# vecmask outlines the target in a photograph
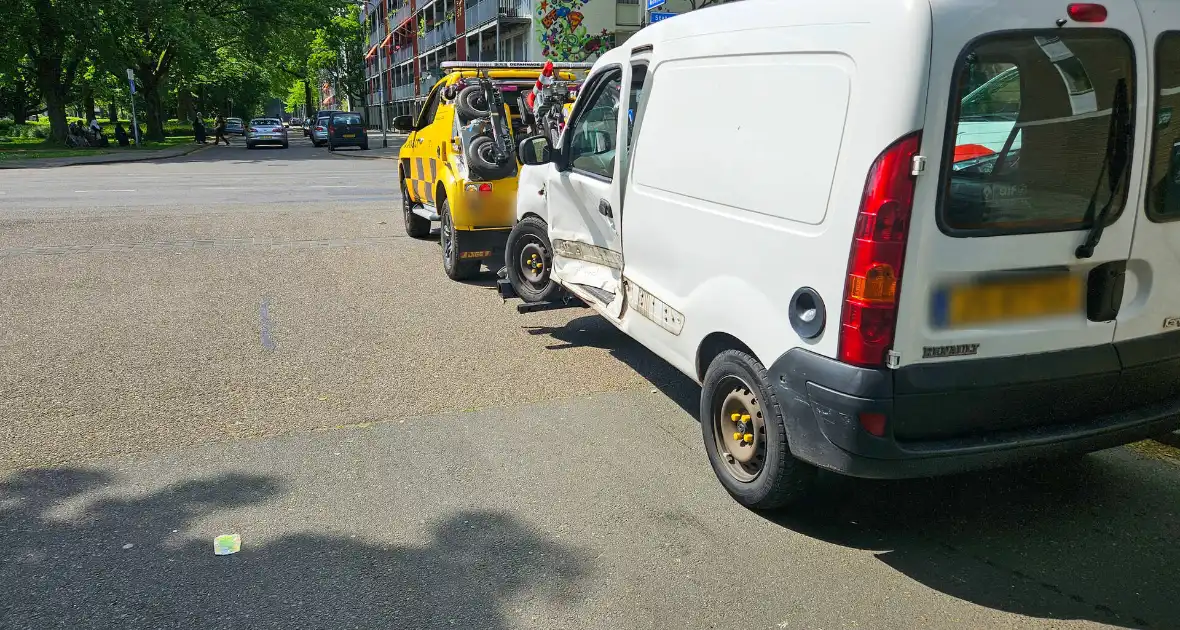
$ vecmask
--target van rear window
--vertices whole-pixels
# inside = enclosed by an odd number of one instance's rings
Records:
[[[969,45],[957,64],[952,93],[951,124],[942,168],[944,187],[939,220],[945,232],[961,236],[1087,229],[1096,213],[1109,202],[1108,222],[1117,218],[1126,200],[1127,176],[1112,176],[1111,162],[1124,164],[1123,174],[1130,167],[1118,140],[1133,134],[1134,65],[1131,45],[1120,33],[1096,29],[1070,31],[1004,33],[985,36]],[[1120,113],[1120,125],[1112,125],[1112,112]]]
[[[1180,220],[1180,120],[1174,119],[1180,112],[1176,111],[1180,104],[1180,32],[1165,32],[1159,39],[1156,50],[1157,94],[1155,120],[1147,196],[1147,215],[1151,220],[1159,222]]]

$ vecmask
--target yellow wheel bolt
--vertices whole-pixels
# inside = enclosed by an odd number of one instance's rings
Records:
[[[739,432],[735,432],[733,435],[735,441],[740,441],[742,438],[742,434]]]
[[[740,421],[741,416],[742,415],[738,413],[735,413],[731,414],[731,420],[736,423]]]
[[[747,414],[743,414],[741,417],[741,421],[744,422],[751,420],[751,416]]]
[[[753,443],[754,436],[752,433],[748,433],[744,435],[744,440],[749,443]]]

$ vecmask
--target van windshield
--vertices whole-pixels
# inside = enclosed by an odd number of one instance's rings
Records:
[[[969,235],[1085,229],[1094,218],[1087,215],[1091,199],[1097,193],[1100,207],[1114,194],[1109,221],[1118,217],[1126,198],[1126,178],[1119,178],[1118,189],[1111,192],[1104,162],[1111,140],[1111,115],[1120,82],[1126,89],[1130,106],[1134,101],[1134,72],[1131,44],[1117,32],[1092,29],[1085,31],[994,34],[974,41],[961,57],[956,68],[951,133],[943,168],[946,184],[940,206],[940,222],[947,232]]]
[[[1157,94],[1155,120],[1147,196],[1147,216],[1155,222],[1180,220],[1180,120],[1175,119],[1180,101],[1180,32],[1172,31],[1163,34],[1158,42],[1156,54],[1157,72]]]

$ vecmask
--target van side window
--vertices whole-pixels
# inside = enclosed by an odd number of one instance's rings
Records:
[[[1150,158],[1146,213],[1149,219],[1159,222],[1180,220],[1180,120],[1175,119],[1177,108],[1180,104],[1180,32],[1172,31],[1162,34],[1157,44],[1156,59],[1157,87],[1155,120]]]
[[[973,42],[959,59],[953,84],[950,133],[943,160],[942,174],[944,186],[940,207],[940,226],[955,237],[1087,229],[1098,210],[1110,202],[1109,222],[1119,217],[1127,197],[1130,162],[1114,158],[1124,153],[1125,138],[1133,137],[1134,73],[1132,47],[1125,37],[1115,31],[1091,30],[1003,33],[986,36]],[[1109,166],[1122,161],[1124,169],[1113,177]],[[1120,113],[1118,124],[1112,126],[1112,112]]]
[[[585,109],[581,111],[569,132],[570,143],[568,162],[574,169],[608,179],[613,178],[619,107],[621,82],[621,71],[614,70],[605,75],[591,93]]]

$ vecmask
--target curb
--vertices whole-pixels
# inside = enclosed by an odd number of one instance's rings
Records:
[[[31,158],[9,162],[0,162],[0,170],[7,169],[51,168],[80,165],[91,165],[113,164],[165,159],[181,157],[213,146],[194,144],[194,146],[186,147],[176,152],[165,155],[130,155],[113,159],[105,159],[91,162],[88,157],[68,158]],[[173,149],[165,149],[162,151],[176,151]]]

